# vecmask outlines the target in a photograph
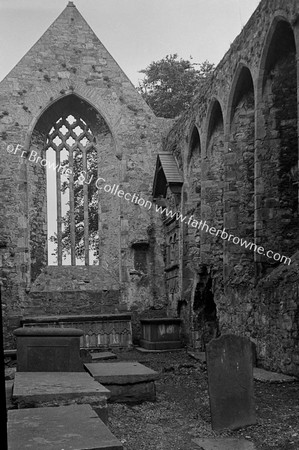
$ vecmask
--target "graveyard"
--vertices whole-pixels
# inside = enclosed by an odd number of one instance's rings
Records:
[[[188,107],[174,118],[156,115],[71,0],[37,41],[0,83],[0,209],[0,291],[8,418],[8,450],[299,450],[299,189],[298,166],[299,19],[298,0],[262,0],[213,71],[197,87]]]
[[[187,352],[185,348],[178,351],[151,353],[143,353],[135,349],[128,351],[101,352],[107,362],[117,361],[125,363],[134,360],[160,375],[155,381],[156,393],[156,401],[132,402],[108,402],[108,418],[105,422],[115,439],[124,450],[213,450],[254,450],[297,450],[299,446],[298,400],[299,390],[299,382],[280,376],[268,378],[256,376],[254,380],[254,391],[256,418],[256,423],[236,430],[212,430],[211,415],[209,399],[207,366],[204,353]],[[93,439],[97,438],[100,428],[91,436],[91,441],[85,441],[86,448],[98,448],[92,446]],[[44,389],[42,404],[48,404],[38,410],[47,410],[51,408]],[[73,374],[68,373],[65,382],[70,386]],[[36,414],[37,408],[15,410],[11,411],[31,411]],[[36,387],[36,372],[31,372],[32,381]],[[11,361],[11,370],[16,364]],[[89,425],[87,421],[84,425],[89,429]],[[16,408],[10,403],[9,408]],[[81,442],[76,438],[77,445]],[[37,446],[38,450],[45,447]],[[71,404],[72,409],[77,404]],[[51,409],[58,410],[53,405]],[[43,437],[49,437],[47,432]],[[49,375],[56,375],[53,371]],[[48,389],[50,384],[48,378]]]

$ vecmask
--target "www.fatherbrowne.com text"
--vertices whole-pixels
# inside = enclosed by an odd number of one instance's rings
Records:
[[[254,243],[229,233],[225,228],[219,229],[208,225],[205,220],[198,221],[193,215],[189,216],[184,216],[181,212],[169,210],[168,208],[155,204],[155,209],[156,213],[160,214],[164,217],[174,219],[194,228],[196,228],[213,236],[219,237],[232,243],[253,251],[260,255],[264,255],[278,262],[290,265],[292,259],[279,253],[275,253],[271,250],[265,250],[263,246],[258,246]],[[124,199],[129,202],[136,204],[149,210],[153,208],[153,203],[149,200],[144,199],[135,193],[124,192],[118,185],[114,185],[106,184],[106,179],[99,177],[95,180],[93,176],[88,177],[84,170],[78,177],[75,183],[88,184],[94,182],[98,190]],[[48,169],[52,169],[65,175],[70,175],[73,173],[71,168],[66,165],[57,164],[39,156],[36,151],[32,150],[28,157],[28,152],[24,150],[23,146],[19,144],[15,147],[10,143],[7,147],[7,153],[16,154],[28,160]]]

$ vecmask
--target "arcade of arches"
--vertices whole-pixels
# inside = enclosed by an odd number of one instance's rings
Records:
[[[41,38],[0,84],[1,109],[0,114],[1,151],[2,158],[0,199],[2,208],[0,254],[4,318],[4,333],[7,348],[12,345],[12,330],[19,325],[20,319],[30,315],[131,313],[134,343],[140,338],[139,318],[173,316],[182,318],[182,337],[189,347],[202,351],[209,340],[225,332],[248,336],[256,346],[258,364],[269,369],[299,376],[299,293],[298,150],[299,10],[297,0],[262,0],[257,9],[216,68],[206,92],[195,98],[189,110],[174,122],[156,117],[71,2]],[[156,214],[155,208],[148,209],[99,190],[95,182],[99,177],[116,188],[206,222],[211,227],[225,229],[234,235],[290,258],[291,264],[284,264],[171,218]],[[85,173],[88,183],[80,183],[79,173]],[[23,153],[6,149],[22,145]]]

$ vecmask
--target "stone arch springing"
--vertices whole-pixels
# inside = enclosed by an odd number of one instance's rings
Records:
[[[101,164],[101,148],[108,146],[113,152],[114,146],[112,135],[105,121],[96,109],[83,99],[73,94],[62,97],[50,105],[38,119],[32,134],[30,150],[34,150],[41,161],[35,163],[33,168],[41,182],[39,187],[47,201],[47,211],[43,210],[41,216],[43,220],[43,228],[47,230],[47,237],[43,236],[44,258],[32,258],[37,270],[39,265],[55,264],[50,254],[53,249],[53,244],[48,245],[49,237],[55,235],[52,239],[54,243],[54,252],[56,256],[56,264],[79,265],[83,264],[87,265],[95,263],[98,259],[100,251],[101,229],[101,208],[96,181],[100,174]],[[31,221],[31,239],[33,256],[37,246],[34,238],[34,217]]]
[[[238,69],[233,82],[228,105],[228,126],[229,134],[228,153],[226,159],[225,169],[226,193],[225,205],[224,226],[233,235],[251,242],[254,242],[254,167],[255,145],[255,110],[254,87],[252,76],[250,71],[246,66],[242,65]],[[242,280],[248,281],[248,279],[254,277],[254,269],[253,265],[254,257],[254,253],[230,242],[226,242],[226,265],[229,272],[234,276],[234,267],[238,265],[236,275],[240,274],[240,268],[242,265]]]
[[[294,33],[290,24],[283,18],[277,17],[273,22],[268,34],[262,55],[259,79],[259,99],[261,106],[258,111],[259,123],[257,135],[256,191],[257,217],[256,235],[259,242],[266,248],[290,257],[298,248],[299,242],[298,229],[298,124],[297,73],[297,53]],[[262,271],[279,263],[264,257],[262,264]]]

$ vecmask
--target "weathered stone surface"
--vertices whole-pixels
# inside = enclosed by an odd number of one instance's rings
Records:
[[[84,364],[90,374],[94,377],[94,379],[104,384],[133,384],[143,382],[154,381],[159,378],[159,374],[153,370],[137,362],[114,362],[110,363],[100,363]]]
[[[164,307],[163,256],[161,251],[163,238],[159,217],[130,199],[135,194],[146,200],[151,200],[152,176],[155,165],[155,156],[160,149],[164,120],[156,117],[104,46],[95,35],[75,6],[67,6],[50,27],[0,84],[1,108],[0,114],[1,130],[1,185],[0,202],[5,215],[1,228],[0,261],[3,269],[4,287],[2,300],[6,308],[4,333],[8,346],[13,344],[10,316],[22,315],[116,313],[134,309],[137,336],[140,313]],[[114,185],[131,196],[127,199],[101,191],[101,210],[99,216],[100,252],[101,262],[95,266],[49,266],[47,259],[47,188],[45,167],[29,158],[33,150],[40,156],[44,151],[44,143],[50,127],[66,113],[68,100],[77,106],[75,116],[85,117],[99,147],[98,161],[100,174],[108,185]],[[136,240],[148,243],[143,271],[137,270],[138,248],[131,247]],[[93,118],[100,118],[106,123],[107,134],[103,135]],[[24,144],[29,154],[21,156]],[[19,144],[18,152],[14,152]]]
[[[44,167],[27,162],[18,154],[7,153],[7,145],[30,144],[28,150],[34,148],[32,124],[51,126],[48,114],[54,104],[58,114],[66,96],[77,98],[87,108],[93,106],[98,115],[104,118],[111,133],[101,148],[101,173],[105,179],[131,193],[135,192],[150,199],[156,153],[161,150],[161,130],[171,125],[155,117],[74,7],[67,7],[39,41],[0,84],[1,109],[0,114],[1,152],[2,156],[0,200],[5,219],[1,227],[0,259],[3,275],[4,332],[7,344],[13,346],[12,331],[18,316],[25,314],[88,313],[133,310],[133,337],[140,339],[140,318],[147,314],[179,315],[182,320],[182,332],[186,341],[197,350],[204,351],[206,343],[218,333],[230,332],[253,337],[256,344],[258,365],[299,377],[298,319],[299,252],[298,217],[298,51],[298,2],[294,0],[263,0],[215,70],[209,82],[188,111],[179,118],[163,141],[163,150],[172,153],[176,159],[184,182],[181,195],[172,193],[166,185],[165,205],[187,217],[184,226],[176,220],[160,223],[159,217],[131,202],[124,202],[114,196],[103,196],[100,218],[103,262],[97,267],[46,268],[46,184]],[[224,228],[226,233],[263,247],[267,251],[280,252],[283,259],[267,257],[214,234]],[[200,229],[187,222],[191,216],[206,223],[205,229]],[[146,251],[134,246],[136,241],[146,243]],[[164,260],[169,262],[170,250],[172,254],[171,264],[165,268]],[[95,133],[98,142],[102,136]],[[37,144],[40,153],[43,145]]]
[[[224,335],[219,338],[212,340],[207,346],[206,352],[207,358],[208,379],[212,427],[215,431],[227,428],[236,429],[256,423],[254,395],[253,388],[253,375],[251,343],[247,338],[230,335]]]
[[[155,401],[156,397],[155,380],[159,377],[158,373],[137,362],[115,362],[113,363],[99,363],[85,364],[85,366],[95,380],[101,383],[108,388],[111,393],[109,401],[113,402],[130,403],[137,403],[145,401]]]
[[[206,362],[206,353],[204,352],[188,352],[188,355],[197,360],[201,362]]]
[[[296,377],[289,376],[281,373],[277,373],[269,371],[259,368],[254,368],[253,371],[253,376],[256,381],[274,383],[282,383],[299,382],[299,379]]]
[[[122,450],[123,446],[115,437],[99,418],[89,405],[73,405],[69,406],[61,406],[57,408],[34,408],[23,410],[14,410],[8,412],[8,450],[21,450],[25,449],[40,450],[66,449],[71,450]]]
[[[92,362],[96,362],[100,361],[105,360],[117,359],[117,355],[111,352],[93,352],[95,353],[91,353],[91,356]]]
[[[106,385],[112,395],[109,398],[109,402],[122,403],[140,403],[148,401],[152,402],[156,401],[156,389],[154,381],[148,381],[146,382],[142,382],[126,384],[106,384]]]
[[[56,406],[67,405],[75,403],[80,404],[90,404],[96,411],[101,419],[106,422],[108,417],[107,404],[107,400],[110,396],[109,390],[94,380],[88,373],[73,372],[17,372],[15,378],[13,390],[13,402],[20,408],[26,408],[46,406]]]
[[[137,347],[135,348],[138,352],[143,353],[152,353],[177,352],[183,352],[186,350],[183,348],[177,348],[161,349],[151,350],[153,349],[148,349],[140,347]]]
[[[17,370],[25,372],[78,372],[83,371],[83,363],[80,357],[80,338],[84,332],[75,328],[23,327],[14,331],[17,341]]]
[[[6,409],[12,409],[14,406],[12,402],[12,397],[13,387],[14,381],[12,380],[8,380],[6,381],[5,382],[6,402]]]
[[[120,348],[130,348],[132,345],[132,326],[131,321],[132,315],[129,313],[116,313],[112,314],[79,314],[66,315],[28,316],[21,320],[22,326],[37,327],[41,326],[46,327],[71,327],[81,329],[83,334],[80,338],[80,346],[84,348],[109,348],[113,347]],[[72,297],[66,299],[64,295],[58,298],[67,308],[67,303],[72,301]],[[93,301],[99,302],[101,300],[94,295]]]
[[[298,29],[298,2],[291,0],[263,0],[221,61],[203,92],[194,98],[192,107],[176,121],[165,141],[163,151],[172,153],[178,163],[184,182],[180,198],[174,199],[165,183],[164,207],[181,212],[186,217],[184,229],[176,221],[172,224],[164,220],[166,256],[172,246],[169,240],[176,232],[175,259],[172,267],[166,268],[166,280],[169,315],[179,312],[185,337],[196,350],[203,351],[207,342],[219,332],[229,332],[254,338],[257,352],[257,364],[270,369],[299,377],[299,357],[297,316],[299,276],[298,189],[298,49],[296,45]],[[193,227],[191,216],[198,221],[206,222],[206,227]],[[248,248],[240,246],[239,239],[247,242]],[[182,279],[178,281],[178,272]]]
[[[12,367],[12,368],[7,367],[9,368],[5,368],[5,380],[13,380],[15,376],[16,368]]]
[[[247,440],[242,439],[220,438],[208,438],[206,439],[195,439],[191,440],[196,444],[199,445],[201,449],[206,450],[255,450],[255,445],[251,442]]]
[[[174,349],[182,347],[182,344],[180,340],[180,329],[181,319],[177,318],[172,318],[164,317],[166,318],[141,319],[142,337],[140,340],[141,347],[152,350]]]

